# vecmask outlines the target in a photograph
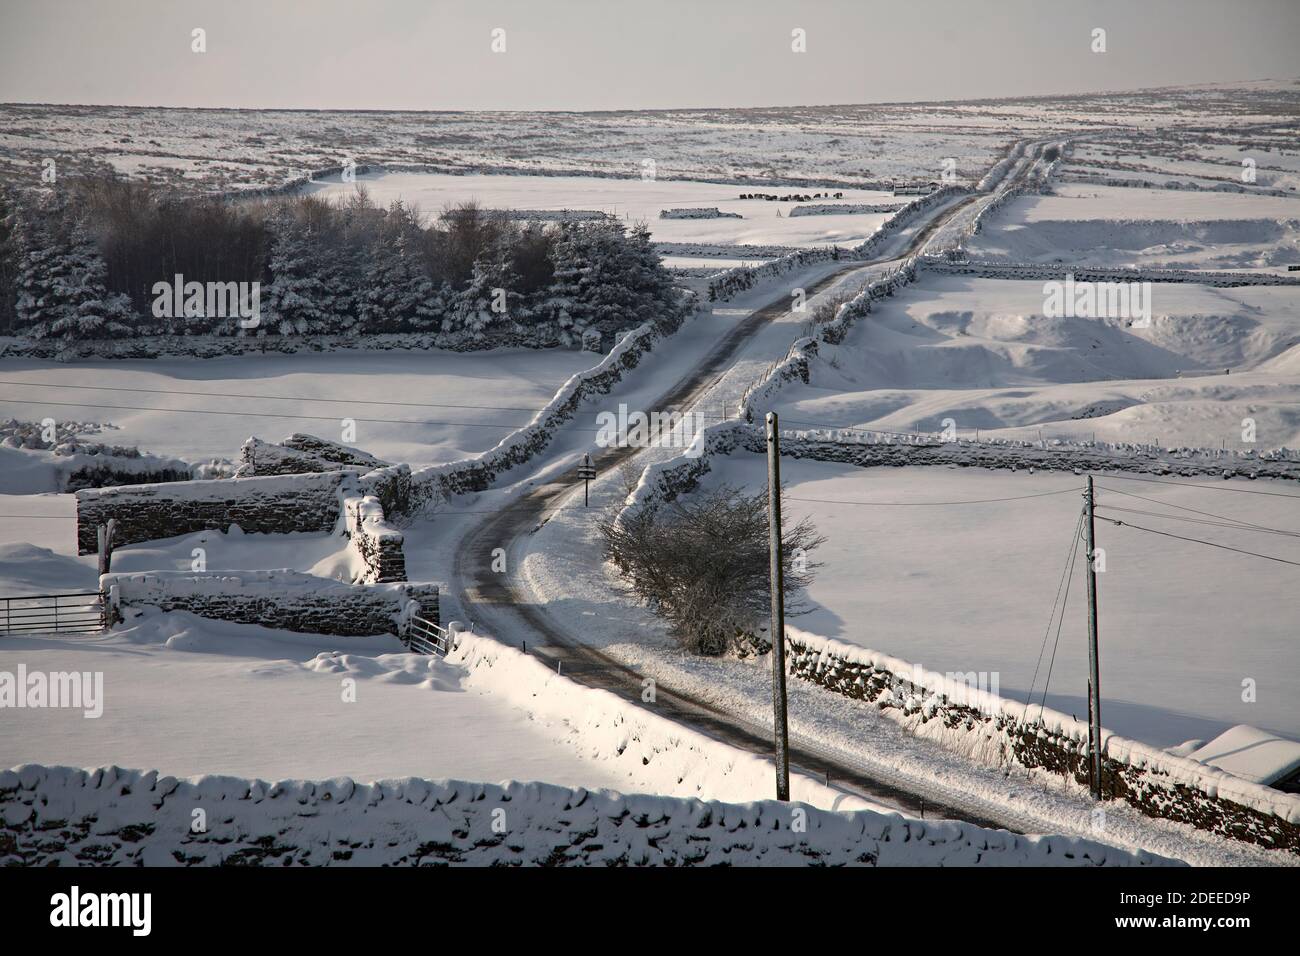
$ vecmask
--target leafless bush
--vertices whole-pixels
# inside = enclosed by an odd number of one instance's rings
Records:
[[[751,642],[759,624],[766,618],[770,607],[769,538],[766,491],[751,495],[733,487],[723,486],[653,510],[640,510],[620,523],[612,511],[598,525],[607,557],[625,575],[634,594],[668,622],[672,636],[687,650],[704,655],[718,655]],[[808,555],[824,541],[807,518],[783,530],[784,588],[787,614],[803,612],[800,596],[819,565],[808,561]]]
[[[630,495],[637,489],[643,470],[630,457],[619,463],[618,470],[618,481],[626,495]]]

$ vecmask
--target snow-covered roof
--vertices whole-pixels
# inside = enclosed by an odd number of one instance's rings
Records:
[[[1289,740],[1248,725],[1236,725],[1190,754],[1191,758],[1218,768],[1239,777],[1267,786],[1285,778],[1300,768],[1300,742]]]

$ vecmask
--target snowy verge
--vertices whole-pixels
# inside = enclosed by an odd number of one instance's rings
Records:
[[[536,783],[490,784],[408,778],[359,784],[351,779],[267,781],[224,776],[176,777],[110,767],[90,771],[28,764],[0,772],[0,865],[422,865],[737,865],[1082,866],[1169,865],[1171,861],[1071,837],[1023,837],[955,822],[926,822],[867,811],[841,813],[775,801],[735,804],[568,788]]]
[[[448,660],[467,669],[466,688],[480,688],[547,721],[568,724],[574,741],[585,757],[632,768],[635,778],[661,793],[737,801],[751,800],[771,792],[775,774],[771,761],[737,749],[628,702],[609,691],[584,686],[554,672],[534,657],[487,637],[461,633]],[[829,787],[811,777],[791,773],[791,798],[819,807],[847,810],[883,809],[877,805]]]

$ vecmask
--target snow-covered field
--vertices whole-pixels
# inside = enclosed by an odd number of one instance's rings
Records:
[[[0,668],[103,672],[104,716],[61,710],[6,711],[0,764],[114,764],[176,775],[517,780],[741,801],[768,795],[769,765],[551,673],[536,660],[477,636],[449,661],[403,654],[397,642],[299,635],[151,612],[103,636],[0,640]],[[471,199],[490,209],[598,210],[648,224],[656,241],[718,248],[669,247],[668,266],[719,269],[765,257],[743,246],[851,245],[873,234],[888,213],[789,217],[795,203],[737,199],[740,192],[843,192],[842,204],[889,202],[888,195],[854,185],[882,176],[935,179],[944,157],[956,158],[960,180],[977,180],[1013,138],[1109,123],[1070,158],[1076,172],[1213,181],[1245,152],[1268,154],[1296,91],[1261,86],[1255,114],[1240,114],[1237,86],[1153,101],[1129,93],[1017,103],[594,115],[518,114],[508,138],[484,114],[354,116],[353,160],[458,167],[461,173],[392,171],[357,177],[377,202],[411,201],[430,214]],[[1154,284],[1149,329],[1122,319],[1046,318],[1043,282],[948,277],[923,270],[919,281],[878,304],[838,346],[821,345],[807,383],[790,383],[776,399],[784,426],[939,431],[950,418],[963,436],[1077,438],[1250,449],[1300,446],[1300,290]],[[1059,640],[1049,620],[1080,510],[1080,476],[935,468],[868,469],[787,459],[787,522],[809,515],[827,539],[799,628],[901,657],[933,671],[993,674],[999,694],[1085,714],[1084,561],[1075,564]],[[1101,683],[1107,729],[1163,748],[1212,736],[1237,723],[1300,737],[1292,565],[1230,550],[1236,547],[1300,563],[1300,492],[1279,483],[1214,482],[1212,489],[1139,483],[1099,474],[1102,514],[1222,548],[1100,522]],[[558,351],[458,353],[396,351],[74,363],[0,359],[0,418],[100,421],[114,426],[96,439],[192,462],[235,457],[243,440],[310,432],[416,468],[488,450],[599,355]],[[1019,197],[988,217],[969,254],[1009,262],[1283,270],[1300,259],[1300,199],[1057,182],[1053,195]],[[330,114],[257,115],[113,109],[38,121],[21,107],[0,107],[22,123],[0,135],[0,173],[47,153],[63,121],[97,158],[134,173],[205,188],[269,186],[340,161]],[[592,526],[598,508],[620,500],[618,476],[600,475],[589,510],[572,498],[528,537],[501,543],[543,611],[571,634],[741,714],[770,716],[765,661],[686,659],[604,565]],[[449,581],[444,616],[461,614],[455,558],[462,533],[504,501],[563,474],[592,446],[594,413],[624,403],[647,410],[753,308],[845,265],[820,263],[741,294],[713,314],[698,315],[557,434],[548,449],[489,492],[459,497],[404,530],[410,578]],[[980,800],[1031,827],[1086,833],[1089,807],[1072,783],[976,767],[817,687],[791,688],[793,731],[923,794],[970,787]],[[0,594],[94,588],[94,556],[75,556],[73,496],[57,493],[47,453],[0,448]],[[115,572],[185,568],[200,545],[210,570],[283,568],[347,577],[346,540],[330,535],[245,535],[234,529],[118,548]],[[704,413],[714,421],[805,332],[804,316],[784,315],[751,338],[718,377]],[[1118,845],[1154,847],[1193,862],[1259,862],[1263,850],[1224,847],[1116,807],[1112,834]],[[704,486],[764,487],[764,462],[746,453],[714,462]],[[1121,125],[1146,126],[1161,114],[1160,156],[1136,154]],[[819,806],[841,806],[845,795],[801,777],[795,795]],[[1296,175],[1289,155],[1272,152],[1262,184],[1285,186]],[[1216,122],[1254,125],[1239,149],[1205,131]],[[710,206],[741,218],[659,218],[661,209]],[[355,188],[333,176],[306,189],[336,199]],[[759,176],[827,185],[726,185]],[[638,178],[645,157],[661,157],[658,180]]]
[[[467,634],[449,658],[408,654],[394,637],[343,638],[291,633],[147,609],[129,610],[127,622],[104,636],[6,638],[0,645],[0,672],[80,673],[95,693],[74,707],[17,708],[8,714],[0,744],[0,767],[37,763],[86,767],[130,766],[177,776],[211,773],[276,779],[349,777],[361,782],[408,776],[482,781],[535,780],[569,786],[744,802],[768,796],[772,773],[766,761],[685,729],[603,691],[580,687],[516,650]],[[831,810],[885,809],[796,773],[792,781],[793,798]]]
[[[808,594],[811,612],[794,620],[801,629],[879,650],[939,672],[997,672],[1002,696],[1026,701],[1081,505],[1082,479],[1065,473],[1034,475],[946,468],[864,469],[830,463],[784,462],[788,522],[809,516],[828,541],[811,558],[823,563]],[[1117,733],[1164,747],[1215,736],[1233,724],[1245,723],[1300,737],[1300,668],[1286,664],[1295,660],[1295,606],[1288,596],[1295,569],[1288,565],[1098,522],[1098,543],[1106,552],[1105,572],[1098,577],[1104,726]],[[1099,475],[1099,509],[1105,514],[1160,531],[1300,561],[1300,490],[1270,482],[1266,488],[1297,496],[1289,499],[1219,489],[1260,490],[1255,482],[1220,482],[1207,489],[1150,484]],[[1078,559],[1045,704],[1086,719],[1087,644],[1084,563]],[[759,487],[766,463],[754,456],[736,456],[715,470],[707,482]],[[1291,532],[1266,534],[1131,514],[1132,509],[1194,519],[1184,507]],[[1054,627],[1033,694],[1040,701],[1055,637]],[[926,505],[1033,495],[1042,497],[967,505]],[[1257,700],[1242,702],[1245,679],[1257,682]]]
[[[103,715],[89,720],[77,709],[18,709],[5,712],[5,732],[0,737],[0,765],[40,762],[92,767],[112,764],[153,769],[170,774],[219,773],[280,778],[350,776],[365,780],[407,775],[485,780],[536,779],[590,787],[612,787],[622,781],[598,763],[587,761],[514,708],[485,693],[463,687],[464,672],[438,658],[404,654],[397,640],[313,637],[201,619],[180,612],[153,617],[104,638],[6,638],[0,645],[0,670],[103,672]],[[319,653],[334,650],[355,656],[357,666],[337,675]],[[345,700],[344,676],[356,679],[355,700]]]
[[[1019,196],[994,214],[985,230],[968,245],[972,257],[1021,262],[1212,269],[1281,269],[1300,262],[1300,198],[1104,186],[1064,183],[1056,186],[1054,196]]]
[[[495,112],[368,112],[188,110],[106,107],[90,111],[74,107],[9,105],[0,107],[0,175],[18,177],[49,154],[58,155],[70,168],[82,159],[104,162],[126,172],[191,189],[270,187],[343,162],[432,165],[468,173],[488,169],[532,174],[546,172],[588,173],[639,178],[646,158],[655,160],[659,178],[746,181],[762,184],[820,181],[850,185],[872,179],[934,177],[951,157],[959,177],[977,176],[1012,139],[1003,109],[983,105],[957,112],[950,106],[872,104],[768,109],[668,110],[604,113],[511,112],[507,121]],[[1016,111],[1020,122],[1034,128],[1052,123],[1052,109],[1072,108],[1067,101],[1044,106],[1027,102]]]
[[[890,431],[941,431],[950,417],[960,433],[1025,438],[1053,437],[1188,446],[1268,449],[1300,446],[1300,323],[1295,318],[1300,292],[1296,287],[1215,288],[1173,283],[1151,285],[1151,328],[1134,327],[1130,319],[1046,318],[1043,282],[928,275],[885,302],[852,329],[844,344],[821,347],[807,386],[796,383],[781,392],[777,409],[789,428],[811,423],[825,427],[866,427]],[[1255,443],[1243,441],[1243,419],[1255,421]]]
[[[63,363],[23,359],[0,359],[0,418],[102,421],[117,426],[96,439],[197,462],[218,458],[237,458],[241,443],[252,434],[275,442],[296,431],[341,441],[345,418],[355,422],[355,439],[344,442],[386,459],[420,465],[454,460],[491,448],[509,432],[527,423],[571,375],[598,363],[599,354],[555,349],[474,352],[406,351],[312,353],[203,359],[166,359]],[[0,491],[19,494],[51,490],[26,477],[19,487],[0,477]]]
[[[519,175],[460,175],[394,172],[357,176],[354,185],[333,177],[306,188],[324,197],[341,198],[363,186],[381,206],[400,199],[434,215],[451,206],[474,200],[487,209],[594,210],[609,213],[631,222],[645,221],[656,241],[757,245],[770,244],[807,247],[830,244],[855,245],[873,234],[889,214],[854,214],[789,217],[799,203],[738,199],[739,194],[754,191],[752,187],[683,181]],[[907,198],[869,190],[849,189],[841,200],[816,200],[830,205],[858,203],[907,203]],[[716,207],[722,213],[737,214],[743,218],[659,219],[660,210],[683,207]],[[809,194],[826,190],[781,188],[766,190],[778,195]]]

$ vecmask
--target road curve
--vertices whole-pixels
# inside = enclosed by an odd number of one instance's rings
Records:
[[[532,602],[513,574],[492,572],[493,552],[536,530],[560,499],[574,490],[571,481],[549,481],[508,502],[469,531],[455,552],[453,578],[462,585],[466,611],[493,636],[520,635],[520,640],[507,642],[520,646],[579,683],[607,690],[640,707],[643,675],[567,633],[547,613],[544,606]],[[874,776],[809,743],[792,737],[790,751],[791,770],[828,781],[834,787],[913,814],[962,819],[976,824],[1022,831],[1025,822],[1007,815],[998,819],[984,818],[978,810],[946,805],[938,794],[924,794]],[[686,691],[657,682],[655,712],[737,748],[767,756],[772,752],[771,732]],[[658,410],[689,410],[728,368],[744,344],[762,328],[788,311],[789,297],[785,294],[747,317],[719,341],[691,371],[653,403]],[[940,225],[983,194],[975,194],[949,206],[913,238],[902,256],[866,262],[851,260],[807,289],[810,297],[850,272],[867,270],[918,251]],[[602,473],[641,453],[641,448],[611,447],[592,455],[594,464]]]

